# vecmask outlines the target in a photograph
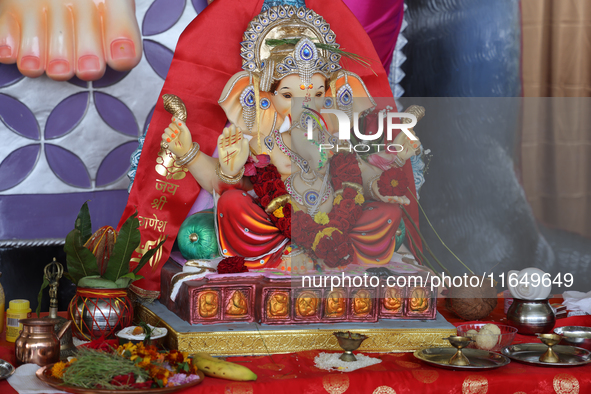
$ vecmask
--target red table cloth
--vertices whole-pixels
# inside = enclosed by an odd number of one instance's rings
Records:
[[[203,383],[191,389],[180,391],[179,394],[217,393],[221,394],[298,393],[336,394],[349,393],[389,394],[416,393],[509,394],[542,394],[551,393],[566,394],[591,393],[591,365],[565,368],[555,367],[541,367],[512,362],[504,367],[487,371],[452,371],[433,367],[418,360],[410,353],[369,354],[380,359],[381,363],[349,373],[325,371],[314,367],[314,358],[321,350],[311,351],[280,355],[249,357],[233,357],[231,361],[247,366],[259,376],[256,382],[235,382],[207,377]],[[563,318],[557,321],[557,326],[576,325],[591,326],[591,316]],[[1,340],[0,345],[0,357],[14,363],[14,345]],[[488,317],[488,321],[502,323],[506,322],[502,308],[502,298],[497,309]],[[0,393],[6,394],[16,393],[6,381],[1,381],[0,386]],[[441,313],[456,326],[464,323],[440,308]],[[517,335],[514,342],[537,342],[536,337]]]

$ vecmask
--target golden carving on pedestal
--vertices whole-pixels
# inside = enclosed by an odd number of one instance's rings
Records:
[[[344,291],[336,289],[330,292],[326,300],[326,316],[328,317],[339,318],[345,315],[346,307],[346,295]]]
[[[319,304],[317,295],[312,291],[304,291],[299,294],[297,301],[297,312],[298,316],[305,317],[313,316],[317,314],[318,307],[318,303]]]
[[[218,293],[214,291],[207,291],[199,294],[199,315],[203,318],[207,318],[216,316],[218,309]]]
[[[216,331],[215,326],[211,326],[211,331],[193,332],[178,332],[146,306],[140,305],[135,312],[136,320],[167,328],[169,333],[166,338],[164,345],[170,348],[191,353],[200,352],[206,352],[214,356],[251,355],[261,355],[302,352],[318,349],[338,351],[342,351],[333,335],[334,329],[303,329],[285,330],[278,326],[278,329],[257,331],[252,323],[253,329],[249,331]],[[434,347],[450,347],[450,343],[442,338],[457,334],[455,328],[412,329],[398,329],[372,328],[370,329],[350,329],[351,332],[369,335],[369,339],[363,342],[358,351],[363,352],[412,352],[419,349]]]
[[[411,311],[416,312],[422,312],[428,309],[429,305],[429,296],[426,290],[418,287],[413,290],[411,294],[410,307]]]
[[[276,292],[271,295],[268,300],[267,305],[267,312],[270,317],[274,317],[279,318],[288,316],[289,312],[289,294],[284,292]]]
[[[366,290],[359,290],[355,295],[353,303],[353,310],[355,315],[359,316],[363,316],[369,314],[371,310],[372,303],[371,294]]]
[[[240,290],[236,290],[232,295],[229,300],[226,309],[226,313],[230,315],[238,316],[242,316],[248,314],[248,303],[246,298]]]

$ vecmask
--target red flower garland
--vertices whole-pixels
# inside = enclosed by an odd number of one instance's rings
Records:
[[[341,152],[343,153],[338,153],[331,158],[330,165],[331,182],[335,190],[338,190],[342,188],[342,182],[348,182],[362,184],[362,176],[361,171],[357,162],[356,154],[347,153]]]
[[[287,194],[289,194],[276,167],[272,164],[268,164],[263,166],[259,165],[255,165],[256,172],[250,179],[253,184],[254,190],[257,195],[259,202],[264,209],[269,205],[274,198]],[[287,204],[281,208],[277,215],[273,214],[269,215],[272,222],[281,232],[286,238],[291,238],[291,204]],[[259,163],[263,163],[267,161],[259,159]]]
[[[287,204],[270,215],[271,221],[282,233],[296,244],[306,249],[313,255],[324,260],[325,264],[330,267],[346,266],[352,262],[353,250],[349,237],[349,233],[363,212],[361,205],[357,202],[358,192],[355,188],[345,187],[340,197],[340,202],[334,205],[328,216],[329,222],[323,225],[317,223],[304,211],[291,212],[291,204]],[[262,208],[266,208],[274,198],[284,195],[288,193],[279,173],[273,164],[263,165],[257,163],[254,167],[256,173],[250,177]],[[355,155],[348,153],[339,153],[331,158],[330,174],[333,188],[337,190],[343,189],[343,182],[362,184],[362,175]],[[317,235],[328,228],[337,228],[329,235],[325,234],[316,242]],[[218,267],[218,272],[223,273],[220,268],[225,259]],[[249,172],[253,171],[254,166],[249,166]]]

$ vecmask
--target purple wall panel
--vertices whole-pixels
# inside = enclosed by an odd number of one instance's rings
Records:
[[[79,123],[85,114],[88,106],[89,98],[89,92],[81,92],[70,96],[63,100],[53,109],[46,122],[44,138],[47,139],[52,139],[60,137],[69,132]]]
[[[133,141],[124,144],[118,147],[109,153],[102,162],[98,170],[96,178],[96,186],[101,187],[113,182],[125,175],[129,169],[130,165],[130,158],[132,154],[137,148],[139,143],[137,141]]]
[[[10,153],[0,164],[0,191],[14,187],[25,179],[33,169],[36,163],[40,150],[40,144],[32,144],[20,148]]]
[[[64,238],[74,227],[74,223],[80,208],[84,202],[89,200],[89,208],[93,221],[92,225],[93,231],[105,225],[117,226],[126,204],[128,193],[124,190],[111,191],[93,192],[66,194],[9,195],[0,197],[0,239]],[[39,210],[39,206],[43,208],[42,215]]]
[[[142,32],[143,36],[149,36],[159,34],[171,28],[176,23],[183,13],[185,6],[185,0],[155,0],[146,13],[142,25]]]
[[[46,144],[45,149],[46,157],[49,164],[56,176],[66,183],[76,187],[87,188],[91,188],[91,182],[89,174],[84,164],[78,156],[71,152],[59,146],[51,144]]]
[[[29,108],[17,100],[7,95],[0,94],[0,117],[4,123],[8,125],[12,129],[24,137],[36,140],[40,140],[40,133],[38,124],[36,118]]]

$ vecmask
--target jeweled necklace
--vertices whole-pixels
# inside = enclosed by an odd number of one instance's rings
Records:
[[[294,174],[288,177],[284,182],[287,191],[299,204],[307,207],[307,213],[313,218],[318,212],[320,207],[330,196],[334,192],[329,181],[329,165],[327,165],[326,174],[325,172],[322,185],[319,192],[314,189],[308,189],[304,191],[303,195],[298,192],[292,184],[292,177]]]

